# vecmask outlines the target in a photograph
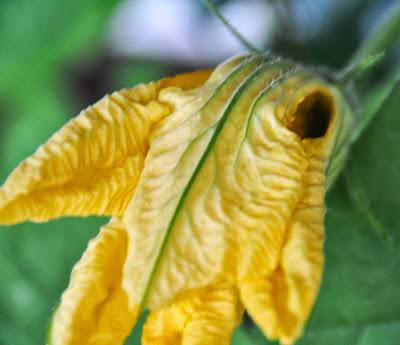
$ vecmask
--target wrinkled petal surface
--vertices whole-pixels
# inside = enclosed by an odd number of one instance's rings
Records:
[[[280,262],[273,272],[269,274],[250,279],[246,279],[239,283],[241,298],[247,310],[250,315],[270,339],[279,339],[282,344],[292,344],[294,340],[301,336],[303,330],[303,326],[307,320],[319,289],[323,266],[323,248],[324,230],[323,226],[324,212],[324,185],[325,177],[323,160],[320,159],[323,152],[314,152],[310,146],[310,162],[307,183],[301,200],[296,208],[288,225],[285,242],[282,249]]]
[[[61,301],[54,314],[50,325],[49,340],[49,345],[116,345],[123,344],[125,339],[129,334],[138,316],[138,308],[128,309],[128,298],[125,291],[121,287],[122,268],[126,258],[127,248],[127,232],[120,220],[115,219],[102,228],[98,236],[90,242],[88,247],[83,256],[73,269],[69,286],[62,296]]]
[[[0,190],[0,224],[11,224],[28,220],[43,221],[62,216],[73,215],[121,215],[130,199],[142,170],[148,147],[149,136],[156,123],[173,111],[168,104],[158,101],[159,92],[164,88],[177,87],[193,88],[209,76],[210,72],[206,70],[178,76],[120,91],[107,96],[92,106],[83,111],[55,134],[30,157],[21,163],[10,176]]]
[[[200,291],[192,292],[192,296],[184,298],[179,302],[174,303],[173,305],[151,313],[148,318],[144,327],[142,341],[143,345],[229,345],[233,331],[237,326],[241,319],[243,311],[238,294],[235,288],[227,283],[219,283],[202,289]]]
[[[296,69],[286,61],[270,61],[262,56],[232,59],[218,68],[203,87],[189,92],[178,90],[164,90],[159,99],[174,105],[176,111],[153,133],[145,166],[133,197],[123,217],[130,235],[130,249],[124,269],[123,284],[132,304],[157,310],[172,302],[183,293],[209,285],[222,275],[239,287],[243,301],[256,321],[267,335],[284,343],[291,343],[299,337],[316,298],[322,273],[324,200],[326,185],[325,173],[339,128],[338,103],[344,102],[337,90],[308,70]]]
[[[106,214],[116,216],[91,243],[73,272],[70,283],[54,316],[51,331],[51,343],[58,345],[97,344],[122,344],[143,309],[151,309],[143,334],[143,345],[188,345],[229,344],[232,333],[242,315],[242,305],[267,336],[284,344],[293,344],[301,335],[318,293],[323,266],[324,200],[327,183],[331,183],[346,155],[346,142],[352,123],[350,108],[342,93],[314,71],[285,60],[263,55],[233,57],[216,68],[177,76],[112,94],[86,110],[67,125],[14,171],[0,191],[0,223],[12,223],[27,220],[41,221],[64,215]]]

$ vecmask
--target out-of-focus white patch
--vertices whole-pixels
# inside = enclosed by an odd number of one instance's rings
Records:
[[[205,14],[195,0],[124,0],[116,12],[111,25],[109,40],[112,53],[121,56],[140,56],[175,61],[188,64],[213,64],[230,56],[244,50],[243,46],[215,16]],[[236,0],[219,8],[232,24],[252,43],[257,46],[267,44],[271,39],[275,25],[273,8],[266,0]]]

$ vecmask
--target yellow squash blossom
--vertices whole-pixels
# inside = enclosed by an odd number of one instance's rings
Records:
[[[51,320],[48,343],[52,345],[100,345],[123,344],[143,310],[149,309],[150,313],[143,330],[142,344],[147,345],[229,345],[232,333],[239,323],[245,310],[268,337],[291,345],[302,333],[319,289],[323,265],[324,197],[328,182],[332,180],[346,152],[346,142],[352,123],[351,110],[341,91],[313,70],[282,59],[275,59],[262,55],[246,55],[232,58],[214,69],[185,74],[113,93],[87,109],[67,124],[34,154],[19,165],[0,190],[0,224],[12,224],[29,220],[40,222],[63,216],[108,215],[112,219],[90,243],[82,258],[73,270],[69,284]]]

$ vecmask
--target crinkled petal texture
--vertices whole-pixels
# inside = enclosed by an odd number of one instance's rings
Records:
[[[130,310],[128,306],[128,298],[125,291],[121,287],[122,268],[126,257],[127,249],[127,231],[119,219],[113,219],[110,223],[103,227],[97,237],[91,241],[84,255],[74,268],[72,272],[69,286],[62,296],[61,301],[52,318],[48,340],[50,345],[79,345],[83,344],[92,345],[100,345],[123,344],[124,339],[128,336],[137,317],[138,312],[137,308]]]
[[[323,205],[324,191],[323,174],[324,168],[318,160],[312,159],[310,166],[310,175],[309,180],[301,199],[293,212],[292,217],[288,224],[283,245],[281,251],[279,264],[266,274],[241,280],[239,286],[242,300],[249,314],[267,335],[270,339],[279,339],[282,344],[290,344],[302,334],[304,324],[309,316],[310,310],[314,303],[319,288],[323,264],[323,245],[324,231],[323,227],[324,209]]]
[[[220,282],[191,293],[191,294],[170,306],[150,313],[143,330],[143,345],[229,345],[232,333],[242,318],[243,309],[236,288],[227,283]]]
[[[153,127],[173,110],[168,104],[157,101],[161,89],[172,87],[191,88],[202,83],[211,73],[206,70],[178,76],[120,91],[107,96],[97,103],[83,111],[55,134],[30,157],[22,162],[10,176],[0,190],[0,224],[12,224],[28,220],[43,221],[62,216],[75,215],[121,215],[130,199],[142,170],[148,146],[149,137]]]
[[[171,344],[193,345],[206,344],[229,344],[232,333],[241,318],[243,306],[267,336],[284,344],[293,344],[302,333],[318,292],[323,267],[324,207],[327,167],[336,172],[332,152],[343,157],[342,145],[351,127],[349,108],[340,91],[312,71],[284,60],[258,55],[234,57],[213,70],[179,76],[113,94],[85,111],[18,167],[0,190],[0,223],[12,223],[29,219],[40,221],[64,215],[105,214],[115,216],[91,244],[72,274],[71,281],[54,316],[51,331],[52,344],[122,344],[138,316],[146,308],[152,310],[143,331],[144,345]]]
[[[301,334],[319,289],[323,262],[323,244],[324,198],[326,186],[325,174],[341,124],[340,103],[345,101],[339,91],[312,72],[301,68],[293,69],[293,65],[284,60],[270,61],[261,55],[248,58],[231,60],[218,68],[200,91],[190,93],[180,90],[166,90],[159,96],[163,101],[174,105],[176,111],[153,133],[146,161],[139,183],[123,217],[128,227],[130,246],[125,266],[122,284],[130,299],[131,304],[156,310],[172,304],[180,295],[211,285],[221,277],[238,288],[242,301],[252,317],[268,336],[287,344],[294,342]],[[223,78],[214,83],[222,73]]]

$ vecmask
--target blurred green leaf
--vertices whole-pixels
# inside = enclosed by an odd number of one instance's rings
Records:
[[[251,337],[248,330],[246,330],[246,328],[242,326],[243,327],[239,327],[234,333],[232,340],[232,345],[254,345],[254,338]]]
[[[36,224],[28,223],[13,227],[1,228],[0,253],[0,273],[2,280],[0,287],[0,344],[25,345],[44,344],[45,335],[47,324],[53,308],[57,303],[63,291],[67,286],[72,267],[79,259],[87,245],[88,240],[98,232],[100,225],[106,223],[106,219],[90,218],[85,220],[79,219],[65,219],[44,224]]]
[[[67,120],[67,116],[78,112],[68,94],[62,79],[63,69],[72,66],[89,54],[93,54],[97,45],[104,36],[104,30],[117,0],[62,1],[44,0],[26,0],[12,1],[6,0],[0,2],[0,143],[0,177],[1,183],[15,165],[43,142]],[[80,257],[89,239],[97,233],[100,225],[106,221],[92,218],[86,221],[70,219],[37,225],[29,223],[10,228],[0,228],[0,344],[25,345],[44,344],[48,320],[54,307],[68,283],[71,268]]]
[[[0,2],[0,73],[1,77],[0,84],[0,93],[6,93],[11,96],[18,92],[19,88],[24,87],[34,88],[36,86],[26,82],[32,81],[41,76],[45,77],[52,73],[55,68],[60,68],[63,64],[70,63],[78,58],[91,51],[101,38],[110,13],[117,0],[90,0],[84,1],[22,0],[16,1],[6,0]]]
[[[104,31],[113,8],[118,0],[59,1],[47,0],[26,0],[12,1],[0,1],[0,104],[2,135],[0,140],[1,148],[0,178],[6,175],[15,164],[26,156],[67,120],[66,115],[80,109],[73,109],[72,101],[66,95],[65,85],[61,85],[61,74],[67,66],[71,67],[90,53],[94,53],[96,47],[104,37]]]
[[[31,90],[22,89],[19,93],[20,99],[15,102],[11,102],[7,110],[7,129],[3,134],[1,138],[0,155],[2,158],[0,162],[0,180],[2,181],[20,161],[32,153],[40,144],[44,142],[68,120],[66,114],[78,113],[78,109],[73,109],[72,104],[68,104],[62,97],[62,90],[60,86],[55,83],[41,80],[37,80],[35,88]]]

